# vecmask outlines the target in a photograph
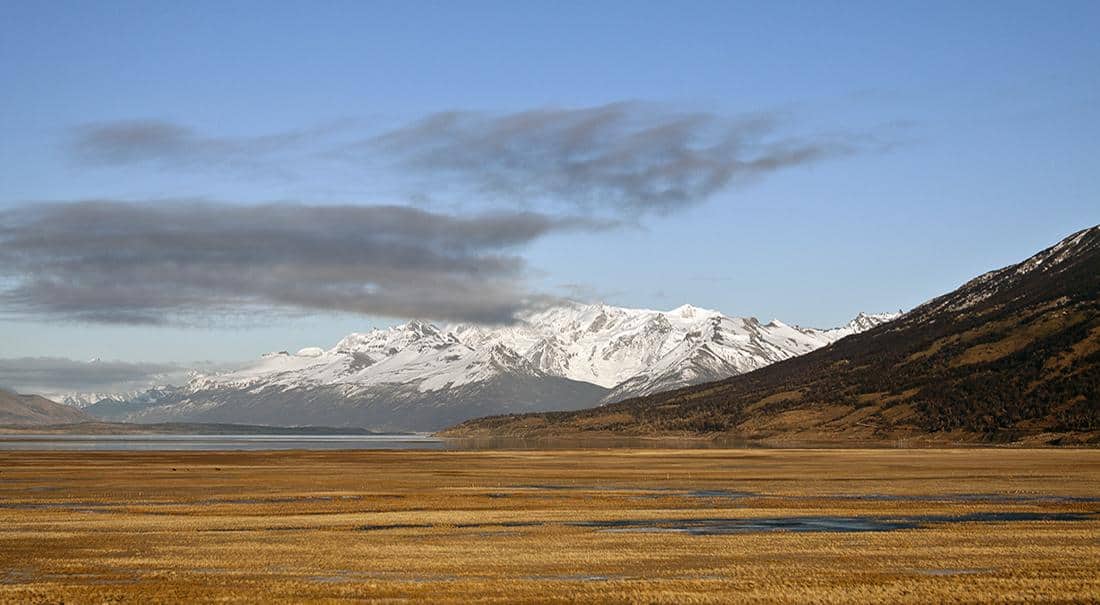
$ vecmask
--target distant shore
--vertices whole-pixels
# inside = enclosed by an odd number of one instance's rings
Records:
[[[83,422],[79,423],[48,425],[0,425],[0,435],[40,434],[61,435],[169,435],[173,434],[188,435],[366,435],[389,434],[413,434],[411,433],[383,433],[356,427],[323,427],[317,426],[283,427],[260,425],[210,423],[166,423],[144,424],[108,422]]]

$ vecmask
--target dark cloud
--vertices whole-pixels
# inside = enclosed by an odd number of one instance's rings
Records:
[[[185,126],[162,120],[131,120],[89,124],[77,128],[72,132],[71,148],[77,160],[89,165],[154,165],[162,168],[183,169],[244,169],[269,172],[279,171],[274,162],[279,154],[290,152],[300,152],[302,148],[322,137],[331,130],[332,126],[326,126],[251,137],[205,136]]]
[[[339,311],[398,317],[417,317],[476,322],[506,322],[535,298],[523,288],[525,263],[515,250],[537,238],[556,232],[607,228],[610,224],[581,218],[552,217],[532,212],[494,213],[462,217],[397,206],[313,206],[282,204],[251,206],[207,202],[167,201],[142,202],[88,201],[25,206],[0,213],[0,306],[9,312],[95,322],[157,324],[260,308],[276,308],[291,311]]]
[[[10,390],[27,393],[51,394],[73,392],[94,392],[103,393],[126,392],[142,390],[158,384],[179,384],[186,380],[190,368],[175,364],[155,363],[132,363],[117,361],[93,361],[89,362],[60,358],[43,357],[33,358],[22,358],[0,359],[0,385]]]
[[[863,145],[862,137],[795,137],[784,134],[782,121],[773,115],[762,114],[733,119],[707,113],[677,113],[638,103],[619,103],[590,108],[533,110],[503,115],[456,111],[434,114],[415,123],[380,135],[357,148],[396,159],[399,166],[427,177],[433,186],[459,185],[511,200],[547,200],[587,206],[607,205],[629,214],[664,213],[700,202],[724,188],[786,168],[810,164],[830,157],[852,153]]]

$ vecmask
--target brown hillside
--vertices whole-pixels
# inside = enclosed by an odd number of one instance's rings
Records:
[[[57,403],[37,395],[22,395],[0,389],[0,425],[20,426],[62,424],[92,421],[92,417],[75,408]]]

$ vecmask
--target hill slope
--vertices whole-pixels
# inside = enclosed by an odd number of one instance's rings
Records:
[[[579,412],[499,417],[471,421],[443,432],[444,436],[671,435],[721,435],[770,440],[834,440],[919,438],[968,441],[1095,442],[1100,440],[1100,226],[1080,231],[1023,262],[977,277],[953,292],[938,297],[895,320],[812,352],[733,378],[644,397]]]
[[[92,417],[72,407],[57,403],[36,395],[23,395],[0,389],[0,425],[17,425],[22,426],[59,424],[92,421]]]

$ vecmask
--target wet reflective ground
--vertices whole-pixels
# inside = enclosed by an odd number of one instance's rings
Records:
[[[1026,595],[1035,600],[1089,601],[1100,593],[1100,451],[1091,450],[612,450],[436,451],[0,452],[0,602],[406,600],[441,602],[578,600],[647,602],[812,601],[907,603],[1004,600]]]

